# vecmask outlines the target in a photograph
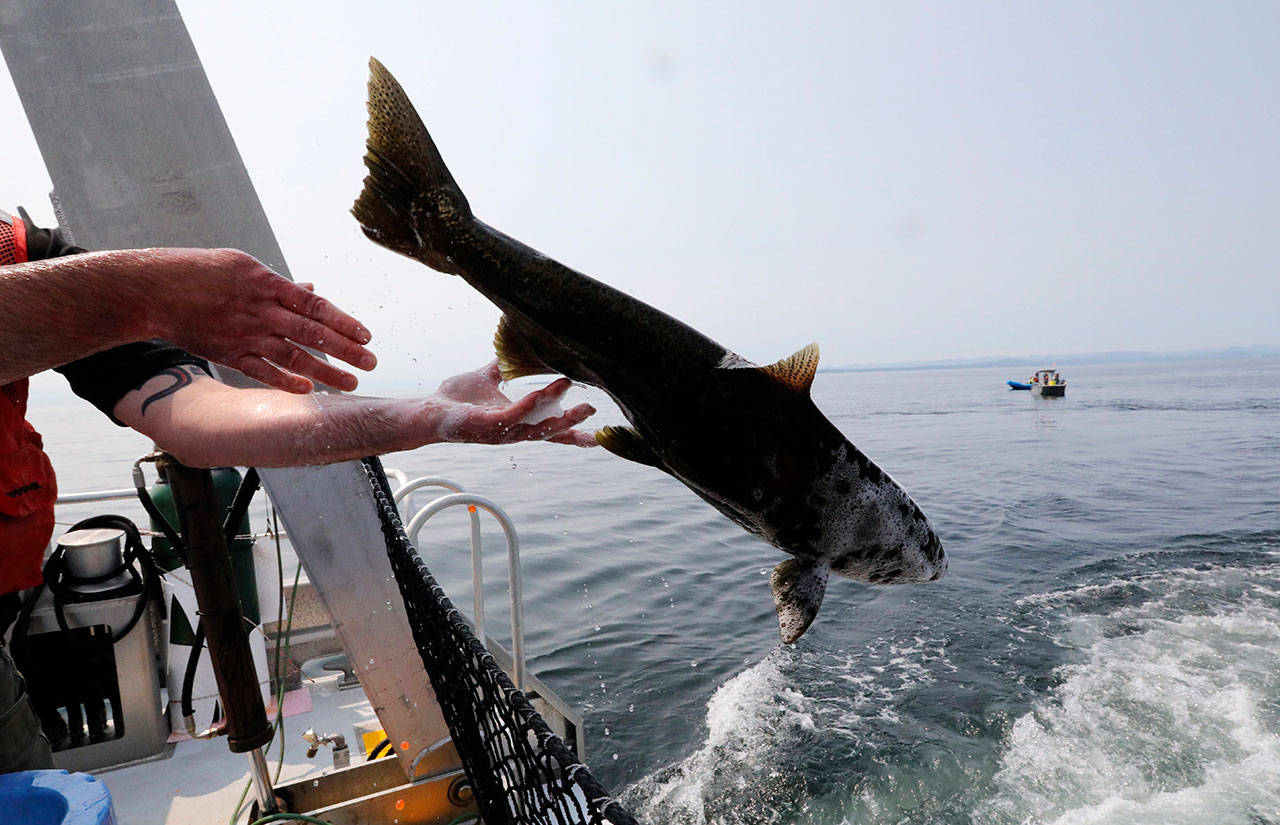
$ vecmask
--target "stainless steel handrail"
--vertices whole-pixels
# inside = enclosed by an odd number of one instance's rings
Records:
[[[422,488],[434,486],[453,490],[452,494],[442,496],[420,510],[407,522],[406,535],[415,545],[419,533],[427,520],[448,507],[466,505],[470,516],[473,577],[473,593],[476,603],[473,625],[476,635],[502,665],[510,668],[517,686],[532,697],[538,697],[563,718],[574,741],[579,758],[585,758],[585,736],[582,716],[536,677],[528,673],[524,641],[522,589],[518,540],[513,522],[505,512],[489,499],[470,495],[457,483],[438,477],[424,477],[405,482],[400,473],[396,478],[401,484],[393,493],[393,500],[401,506],[411,493]],[[478,511],[482,506],[502,524],[508,540],[508,562],[512,599],[512,635],[514,652],[508,653],[498,641],[487,637],[483,631],[484,615],[481,555],[482,549]]]
[[[450,480],[442,477],[420,477],[410,481],[405,478],[404,473],[398,473],[400,486],[393,491],[393,502],[398,505],[411,493],[423,488],[433,486],[446,488],[454,492],[466,492],[465,488]],[[387,472],[388,478],[392,477],[391,472]]]
[[[472,506],[469,510],[471,533],[471,551],[474,613],[472,622],[474,635],[484,643],[484,625],[483,572],[480,524],[478,513]],[[409,481],[401,480],[401,486],[393,492],[393,501],[398,505],[412,492],[427,487],[442,487],[457,493],[466,493],[462,486],[442,477],[422,477]],[[421,523],[415,528],[412,520],[406,532],[411,542],[416,547],[417,532],[421,529]]]
[[[405,531],[410,541],[416,545],[417,534],[429,519],[449,507],[466,505],[472,520],[473,587],[476,601],[476,636],[483,641],[483,606],[482,581],[479,577],[481,545],[477,508],[487,511],[498,520],[506,536],[508,548],[508,571],[511,596],[511,622],[515,684],[518,689],[524,690],[526,665],[524,651],[522,589],[518,538],[513,521],[497,504],[484,497],[464,492],[457,492],[436,499],[415,514]]]
[[[133,499],[137,499],[137,491],[132,488],[110,490],[94,491],[79,493],[59,494],[55,501],[55,505]]]

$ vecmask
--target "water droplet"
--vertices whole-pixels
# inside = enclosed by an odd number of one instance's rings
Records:
[[[699,663],[695,660],[694,660],[690,662],[690,666],[694,668],[698,667]]]
[[[635,708],[635,704],[630,704],[628,708],[628,712],[630,713],[634,713]]]
[[[373,665],[375,662],[376,661],[372,658],[370,658],[368,663],[369,665]]]
[[[393,608],[393,604],[390,600],[386,601],[386,606],[387,610],[392,610]]]
[[[610,731],[608,727],[604,727],[604,735],[608,736],[610,735]]]
[[[614,760],[618,760],[619,756],[616,752],[612,754],[612,759]]]

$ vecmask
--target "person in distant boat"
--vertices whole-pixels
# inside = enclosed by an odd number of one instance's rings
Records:
[[[513,403],[501,393],[496,363],[444,382],[435,395],[412,400],[310,393],[317,381],[345,391],[356,388],[357,377],[306,352],[306,346],[367,371],[376,365],[367,328],[303,285],[294,284],[243,252],[229,249],[160,249],[88,252],[37,226],[20,210],[20,218],[0,212],[0,772],[54,767],[50,749],[26,697],[24,684],[3,644],[3,634],[19,610],[18,593],[41,583],[44,552],[53,533],[57,481],[38,432],[26,421],[28,377],[51,367],[65,376],[75,391],[120,425],[136,429],[189,466],[295,466],[347,460],[446,441],[488,443],[543,440],[594,447],[594,435],[573,428],[595,412],[585,403],[563,412],[558,404],[571,383],[564,378]],[[269,386],[250,389],[231,388],[209,376],[208,360],[231,367]]]

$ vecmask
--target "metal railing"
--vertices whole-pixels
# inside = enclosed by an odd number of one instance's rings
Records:
[[[55,504],[59,506],[68,504],[101,502],[128,499],[137,501],[137,491],[132,488],[117,489],[66,494],[58,494]]]
[[[481,535],[477,509],[483,509],[496,518],[504,530],[508,547],[508,571],[511,600],[511,627],[514,663],[514,680],[517,688],[524,690],[526,686],[526,664],[524,650],[524,633],[521,576],[518,539],[514,525],[509,517],[498,505],[486,498],[460,491],[437,499],[419,511],[410,522],[406,532],[411,542],[416,546],[416,536],[427,520],[449,507],[466,505],[471,521],[471,541],[475,616],[472,622],[474,634],[481,640],[485,639],[483,628],[483,585]]]
[[[470,542],[474,615],[468,619],[475,635],[500,661],[504,660],[517,688],[548,704],[573,727],[570,732],[580,758],[585,757],[585,743],[582,717],[539,680],[528,673],[525,649],[521,567],[518,536],[513,522],[506,512],[492,500],[466,491],[460,484],[441,477],[422,477],[409,479],[403,471],[388,468],[386,475],[395,485],[393,501],[401,510],[409,540],[416,548],[418,535],[428,521],[444,510],[466,505],[470,523]],[[485,618],[482,535],[479,509],[489,513],[503,529],[506,540],[510,599],[512,651],[508,652],[498,641],[485,633]],[[57,506],[124,500],[137,501],[138,491],[134,488],[121,488],[58,495]],[[411,494],[432,486],[450,491],[430,501],[406,519],[404,505]],[[151,532],[141,525],[143,534]]]
[[[514,680],[518,688],[525,690],[527,667],[524,649],[524,629],[521,578],[518,539],[514,524],[508,515],[492,500],[468,493],[461,485],[442,477],[421,477],[410,480],[403,471],[392,469],[385,474],[398,485],[393,492],[393,501],[399,507],[414,492],[430,487],[444,488],[452,492],[428,503],[407,520],[406,533],[411,543],[416,547],[419,532],[429,519],[443,510],[455,506],[468,506],[471,531],[470,541],[474,614],[470,621],[473,632],[482,642],[486,642],[481,529],[478,508],[491,514],[503,528],[508,543],[508,570],[511,599],[511,622]],[[58,495],[55,506],[127,500],[138,501],[139,488],[120,488]],[[141,525],[143,533],[151,532]]]
[[[388,477],[403,482],[393,493],[393,501],[403,510],[402,503],[415,491],[429,487],[439,487],[452,491],[435,499],[419,509],[406,522],[406,534],[411,544],[416,548],[418,534],[428,521],[441,512],[452,507],[466,506],[469,515],[474,615],[470,621],[474,634],[491,652],[509,660],[515,686],[533,698],[541,699],[566,720],[580,759],[585,757],[585,742],[582,717],[541,682],[528,674],[525,649],[521,566],[518,535],[512,520],[502,508],[490,499],[468,492],[456,482],[440,477],[425,477],[402,481],[402,474],[387,472]],[[509,654],[499,643],[484,633],[485,618],[482,559],[483,552],[479,510],[484,510],[500,523],[506,537],[510,603],[512,650]]]

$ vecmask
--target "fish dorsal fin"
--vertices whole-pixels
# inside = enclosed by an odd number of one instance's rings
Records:
[[[771,365],[760,367],[758,369],[799,394],[807,394],[812,384],[819,360],[819,349],[817,343],[811,343],[794,354]]]
[[[657,467],[661,466],[658,456],[640,434],[634,428],[618,426],[607,426],[595,433],[596,442],[616,455],[631,461]]]
[[[796,557],[782,562],[776,566],[771,578],[771,585],[782,642],[792,645],[808,628],[816,616],[822,601],[830,571],[828,566]]]

